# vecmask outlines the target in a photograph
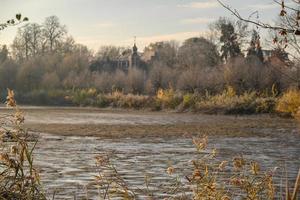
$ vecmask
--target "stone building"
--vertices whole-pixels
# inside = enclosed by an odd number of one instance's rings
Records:
[[[96,60],[91,63],[90,68],[91,71],[107,71],[112,72],[116,70],[121,70],[127,73],[130,68],[135,68],[140,69],[146,72],[148,68],[148,66],[150,62],[148,56],[144,56],[144,53],[139,52],[135,41],[132,49],[128,49],[121,53],[121,54],[118,58],[111,60]]]
[[[123,52],[121,56],[118,58],[117,63],[117,68],[126,71],[128,71],[129,68],[133,68],[146,69],[146,67],[147,63],[143,60],[143,54],[139,53],[136,44],[136,42],[134,42],[134,46],[133,46],[131,51],[127,51]]]

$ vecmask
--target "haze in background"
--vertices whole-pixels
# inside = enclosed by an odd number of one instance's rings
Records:
[[[175,40],[182,41],[188,38],[205,34],[207,28],[207,24],[215,20],[220,16],[229,16],[231,15],[214,0],[200,0],[198,1],[188,0],[108,0],[27,0],[1,0],[0,17],[1,21],[13,16],[17,13],[21,13],[29,17],[30,22],[34,22],[41,23],[47,16],[54,15],[58,16],[63,24],[67,25],[69,31],[77,42],[87,45],[91,49],[98,50],[99,46],[106,45],[131,46],[133,42],[133,37],[137,35],[137,44],[141,49],[145,46],[152,42],[167,40]],[[253,11],[260,10],[260,18],[267,22],[274,19],[274,12],[281,8],[271,0],[250,0],[246,1],[238,0],[224,0],[224,2],[232,5],[239,10],[242,15],[249,16]],[[18,28],[9,28],[0,35],[1,44],[11,44]]]

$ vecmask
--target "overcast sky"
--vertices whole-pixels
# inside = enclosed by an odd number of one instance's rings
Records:
[[[132,46],[134,36],[137,36],[137,43],[140,49],[152,42],[163,40],[176,40],[181,41],[187,38],[201,35],[207,28],[207,24],[217,19],[221,16],[231,16],[229,12],[219,5],[216,0],[0,0],[1,4],[0,11],[0,20],[3,21],[13,16],[17,13],[21,13],[29,17],[30,21],[40,23],[48,16],[55,15],[59,17],[62,24],[65,24],[68,28],[69,34],[73,36],[76,41],[96,50],[102,45],[109,45]],[[248,16],[254,11],[258,10],[260,14],[261,19],[268,22],[276,19],[278,15],[280,7],[274,4],[272,0],[222,0],[226,3],[237,9],[244,16]],[[0,44],[10,44],[15,36],[17,29],[16,27],[10,27],[0,34]]]

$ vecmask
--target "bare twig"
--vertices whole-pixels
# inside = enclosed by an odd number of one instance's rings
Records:
[[[280,31],[284,31],[286,33],[291,33],[296,35],[300,35],[300,31],[299,29],[289,28],[273,25],[267,24],[269,23],[264,23],[260,21],[256,21],[250,20],[250,18],[247,19],[241,16],[237,10],[232,8],[228,5],[224,4],[221,0],[217,0],[223,7],[229,11],[236,17],[240,20],[245,22],[253,24],[262,28],[275,30]]]

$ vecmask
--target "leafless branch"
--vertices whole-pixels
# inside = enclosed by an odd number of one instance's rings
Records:
[[[278,31],[287,33],[291,33],[296,35],[300,35],[300,31],[299,29],[289,28],[273,25],[267,24],[269,23],[264,23],[260,21],[254,21],[249,18],[247,19],[241,16],[237,10],[232,8],[228,5],[224,4],[221,0],[217,0],[223,7],[229,11],[236,17],[240,20],[245,22],[253,24],[262,28],[275,30]]]
[[[289,6],[285,4],[284,7],[287,9],[297,12],[300,10],[298,9],[296,9]],[[274,0],[273,0],[276,4],[281,5],[282,5],[282,1]],[[300,4],[300,2],[298,1],[291,0],[296,4]]]

